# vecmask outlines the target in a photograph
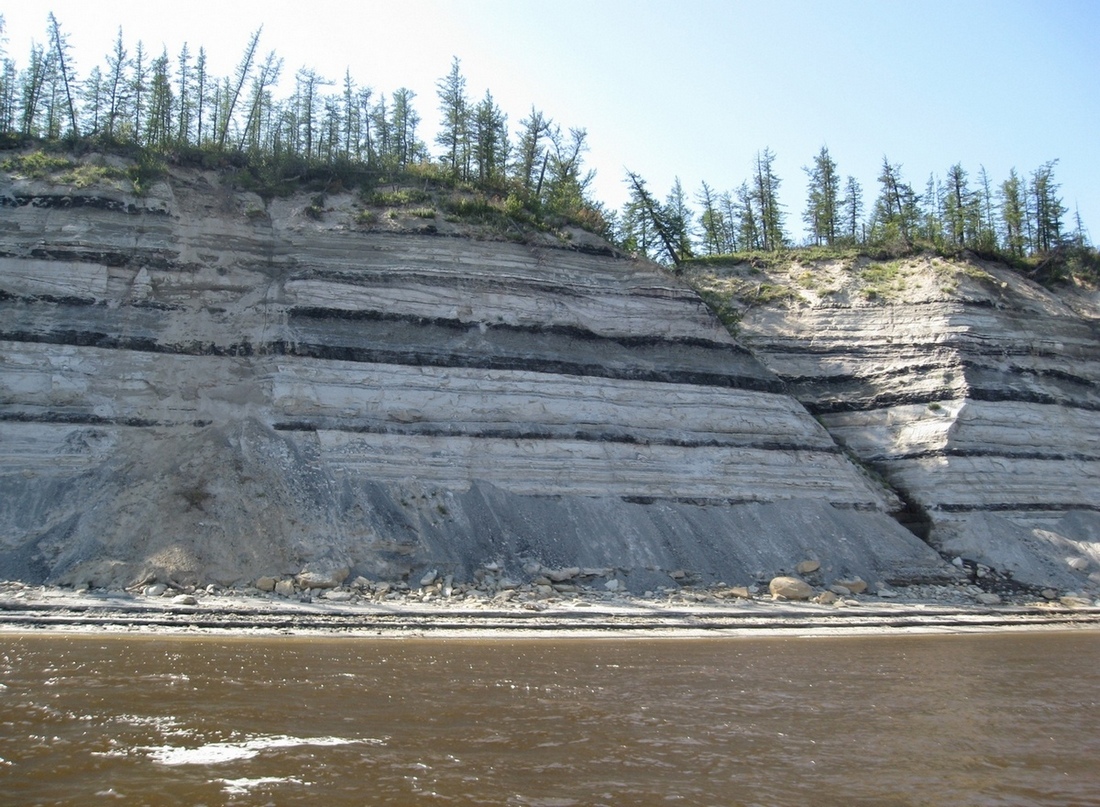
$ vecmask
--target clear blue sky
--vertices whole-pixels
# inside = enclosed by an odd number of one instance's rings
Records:
[[[120,24],[131,47],[139,38],[154,55],[165,46],[173,58],[186,40],[193,53],[203,45],[217,74],[230,75],[251,32],[263,23],[262,53],[274,49],[285,61],[282,88],[288,95],[296,69],[309,66],[328,78],[340,79],[348,67],[356,81],[388,94],[402,85],[416,91],[422,138],[430,144],[438,116],[435,84],[457,56],[474,100],[490,90],[514,127],[533,104],[564,127],[585,127],[589,134],[588,166],[597,170],[595,196],[616,210],[626,199],[625,168],[638,172],[663,196],[677,175],[692,196],[704,180],[717,191],[732,190],[750,175],[754,154],[768,146],[775,152],[789,232],[800,238],[805,194],[804,166],[826,144],[842,173],[861,180],[868,206],[878,192],[876,178],[884,155],[902,166],[903,176],[921,193],[929,175],[960,161],[974,178],[983,164],[996,185],[1015,167],[1024,176],[1047,160],[1060,159],[1056,172],[1071,219],[1076,206],[1095,241],[1100,241],[1100,6],[1098,0],[770,0],[681,0],[662,2],[614,0],[388,0],[381,2],[194,0],[184,3],[114,0],[24,0],[6,4],[7,52],[23,67],[31,39],[46,42],[46,15],[52,9],[71,39],[80,76],[104,60]]]

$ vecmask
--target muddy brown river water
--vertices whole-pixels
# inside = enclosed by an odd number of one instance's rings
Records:
[[[176,805],[663,805],[1100,805],[1100,631],[1070,631],[989,635],[802,638],[480,640],[8,634],[0,637],[0,805],[71,804]]]

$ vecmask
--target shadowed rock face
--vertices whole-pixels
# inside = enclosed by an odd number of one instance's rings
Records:
[[[479,239],[441,224],[432,235],[397,220],[367,230],[357,225],[355,199],[330,196],[320,221],[303,215],[307,197],[271,201],[229,189],[214,174],[180,171],[142,197],[105,186],[80,190],[0,176],[0,576],[61,583],[124,584],[154,576],[179,582],[223,582],[335,569],[371,577],[416,579],[427,568],[465,578],[492,562],[518,578],[534,564],[609,569],[636,590],[669,583],[668,571],[686,569],[704,581],[765,579],[808,558],[820,559],[824,576],[898,580],[949,577],[952,567],[889,516],[899,501],[856,467],[775,376],[726,333],[691,290],[653,267],[628,260],[578,231],[570,242],[548,237],[525,244]]]
[[[749,309],[742,324],[743,339],[839,441],[876,468],[922,517],[929,540],[946,554],[962,556],[1013,573],[1018,581],[1064,588],[1096,588],[1100,569],[1100,299],[1094,291],[1070,288],[1050,292],[1006,268],[972,259],[953,263],[925,258],[894,262],[895,284],[887,294],[870,293],[860,279],[869,275],[866,265],[795,267],[764,279],[800,289],[798,302],[787,306],[757,306]]]

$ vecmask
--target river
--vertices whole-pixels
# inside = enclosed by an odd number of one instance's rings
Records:
[[[0,804],[241,805],[709,805],[1100,805],[1100,633],[1093,631],[948,636],[575,640],[485,640],[19,634],[0,635]]]

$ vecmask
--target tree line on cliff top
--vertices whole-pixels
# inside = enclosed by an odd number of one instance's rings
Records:
[[[804,170],[808,179],[803,219],[809,234],[808,245],[831,248],[871,247],[901,253],[923,248],[951,254],[966,250],[1019,263],[1060,253],[1070,254],[1095,272],[1097,259],[1078,214],[1067,224],[1067,214],[1054,173],[1058,160],[1048,161],[1025,177],[1012,169],[1007,179],[994,186],[983,166],[974,180],[961,164],[950,165],[943,178],[932,174],[920,195],[904,177],[901,166],[883,157],[878,193],[865,216],[864,190],[854,176],[841,177],[827,147],[823,147]],[[620,225],[623,245],[677,267],[689,261],[757,251],[774,251],[792,247],[786,233],[784,208],[779,199],[780,180],[774,169],[775,154],[766,148],[754,158],[751,177],[732,192],[716,193],[705,181],[694,200],[702,211],[694,212],[678,179],[663,200],[656,197],[637,174],[628,174],[631,194]]]
[[[593,173],[583,166],[588,134],[583,128],[563,128],[533,106],[513,134],[507,118],[488,91],[477,102],[469,97],[457,57],[436,87],[440,117],[434,156],[420,137],[421,116],[413,104],[416,94],[405,87],[384,94],[359,83],[348,71],[338,83],[304,67],[294,72],[290,97],[275,97],[285,67],[275,52],[260,53],[261,28],[251,35],[232,76],[212,75],[204,47],[194,53],[186,43],[175,56],[148,53],[141,42],[128,46],[121,29],[104,59],[81,76],[61,24],[51,12],[48,18],[46,44],[34,44],[22,69],[0,49],[0,142],[9,147],[36,141],[77,148],[129,148],[145,158],[245,168],[261,188],[276,192],[281,185],[319,183],[369,186],[405,179],[423,179],[492,196],[503,208],[541,219],[575,223],[603,233],[610,231],[601,206],[588,197]]]
[[[0,144],[9,148],[36,142],[69,148],[129,148],[146,166],[163,160],[235,167],[243,180],[269,193],[301,184],[372,187],[383,181],[423,180],[477,194],[501,212],[536,224],[579,224],[637,254],[678,268],[691,259],[792,248],[773,152],[766,147],[752,158],[750,177],[733,190],[718,192],[705,182],[691,200],[678,179],[663,199],[653,193],[639,174],[627,173],[630,198],[621,211],[609,211],[589,193],[594,173],[584,166],[588,132],[582,128],[564,129],[533,106],[514,131],[488,90],[480,100],[470,99],[457,57],[436,85],[439,119],[434,154],[420,138],[416,94],[405,87],[379,94],[347,73],[337,83],[306,67],[295,71],[289,97],[274,96],[285,66],[274,51],[260,54],[261,27],[250,37],[232,76],[212,75],[204,48],[193,53],[186,42],[175,56],[148,53],[140,41],[129,47],[121,29],[103,61],[80,75],[61,24],[51,12],[47,19],[46,44],[34,44],[22,68],[2,50],[3,18],[0,14]],[[865,201],[864,190],[853,176],[842,177],[826,146],[805,166],[808,186],[802,217],[810,244],[821,247],[868,247],[901,251],[928,247],[945,253],[965,249],[1018,261],[1076,249],[1098,264],[1079,215],[1068,221],[1051,160],[1024,176],[1015,171],[995,185],[982,166],[975,176],[956,163],[942,177],[931,175],[920,193],[904,178],[901,165],[883,157],[876,198]]]

